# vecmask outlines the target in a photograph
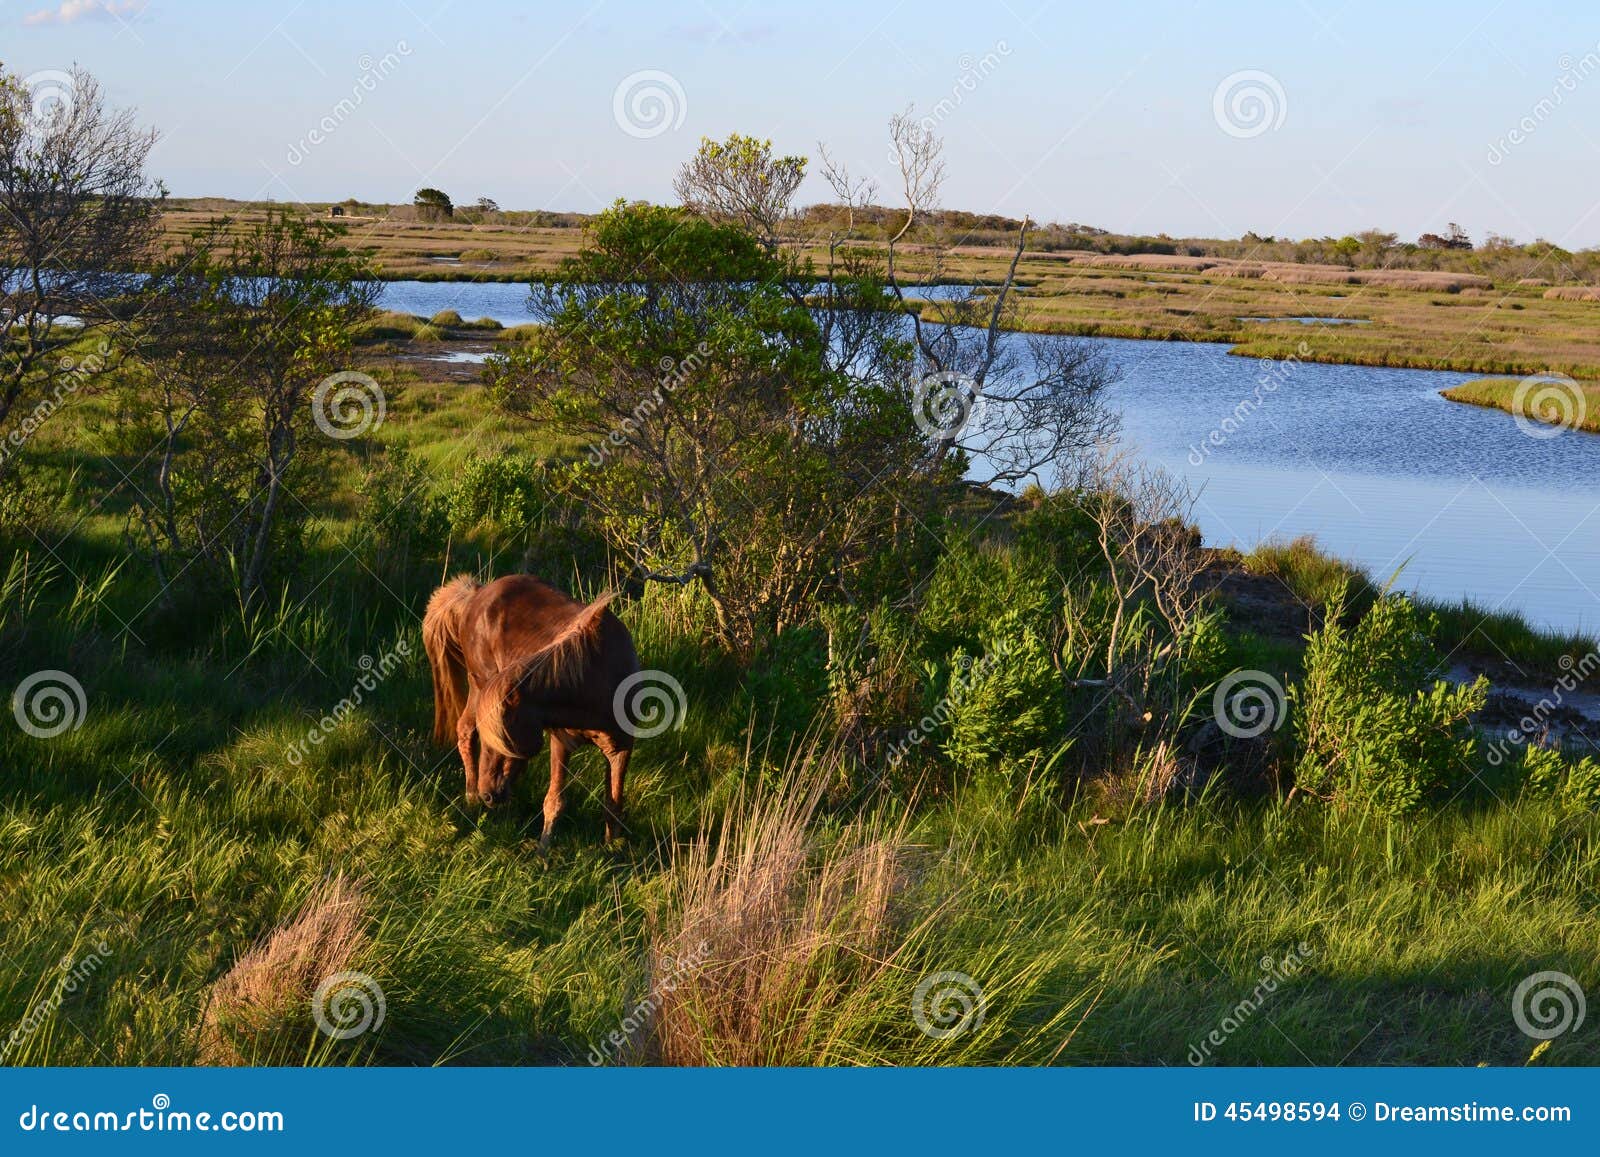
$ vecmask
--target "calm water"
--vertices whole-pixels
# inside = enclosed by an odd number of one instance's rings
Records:
[[[488,317],[508,326],[526,324],[535,320],[527,309],[529,289],[526,283],[392,281],[383,283],[377,307],[427,318],[443,310],[455,310],[467,321]],[[937,285],[905,290],[909,299],[939,300],[969,293],[969,287],[962,285]]]
[[[1487,607],[1514,610],[1543,625],[1600,632],[1600,436],[1566,431],[1545,439],[1529,436],[1505,413],[1444,401],[1437,392],[1473,375],[1411,370],[1312,364],[1278,365],[1229,355],[1221,345],[1094,339],[1107,348],[1126,376],[1114,391],[1128,442],[1188,480],[1199,495],[1194,515],[1209,543],[1247,548],[1265,539],[1314,534],[1325,549],[1363,564],[1382,581],[1404,564],[1397,586],[1447,599],[1469,598]]]
[[[1277,365],[1229,355],[1220,344],[1090,339],[1103,347],[1124,372],[1112,398],[1124,416],[1124,438],[1147,456],[1187,479],[1199,495],[1194,514],[1208,543],[1248,548],[1263,540],[1313,534],[1326,550],[1360,563],[1381,580],[1403,566],[1397,586],[1445,599],[1469,598],[1489,608],[1516,610],[1543,625],[1600,632],[1600,436],[1568,432],[1546,439],[1530,437],[1505,413],[1447,402],[1437,392],[1472,375],[1318,364]],[[398,282],[386,284],[382,307],[428,316],[444,308],[516,325],[528,321],[524,284]]]

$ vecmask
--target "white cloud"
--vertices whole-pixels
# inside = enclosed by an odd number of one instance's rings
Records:
[[[58,8],[45,8],[26,15],[23,20],[23,25],[34,26],[53,24],[71,24],[85,21],[108,20],[136,14],[144,9],[147,0],[63,0]]]

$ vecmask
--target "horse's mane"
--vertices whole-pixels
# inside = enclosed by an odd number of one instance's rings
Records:
[[[507,731],[506,708],[512,696],[519,693],[546,696],[578,686],[596,649],[599,631],[605,612],[617,594],[609,591],[580,609],[551,641],[537,651],[502,668],[482,691],[477,720],[480,739],[491,748],[511,757],[524,757]]]

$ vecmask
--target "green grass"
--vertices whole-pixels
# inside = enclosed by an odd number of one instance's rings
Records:
[[[417,620],[428,591],[448,569],[514,570],[524,544],[488,538],[453,543],[450,560],[374,556],[348,496],[366,461],[403,445],[446,481],[469,452],[552,450],[487,410],[481,391],[380,368],[390,411],[374,445],[341,444],[327,471],[334,502],[318,514],[289,599],[253,615],[149,605],[154,587],[135,562],[122,564],[125,508],[66,508],[45,535],[59,557],[52,580],[39,581],[50,554],[26,540],[31,578],[0,597],[0,680],[7,689],[41,668],[67,670],[84,686],[83,725],[51,740],[0,727],[0,1024],[19,1024],[43,1001],[47,1011],[5,1058],[17,1064],[191,1064],[215,983],[336,872],[367,883],[368,939],[351,965],[377,980],[388,1006],[382,1029],[343,1043],[316,1034],[304,999],[247,1056],[276,1063],[583,1063],[647,992],[649,963],[697,875],[689,847],[700,831],[721,832],[741,791],[791,792],[801,781],[820,673],[738,668],[703,645],[704,609],[672,590],[619,604],[646,665],[673,672],[690,705],[682,728],[641,743],[629,777],[630,842],[602,849],[598,756],[580,755],[562,828],[548,857],[537,852],[542,775],[536,765],[509,807],[487,815],[464,811],[457,757],[429,742],[430,697]],[[907,869],[882,926],[883,952],[870,967],[843,952],[814,965],[836,988],[785,1059],[845,1063],[1181,1063],[1262,982],[1264,964],[1308,946],[1304,964],[1210,1056],[1215,1064],[1523,1064],[1533,1047],[1510,1018],[1511,988],[1538,969],[1600,976],[1600,822],[1537,799],[1477,792],[1403,823],[1277,796],[1239,800],[1217,789],[1192,802],[1104,811],[1103,796],[1064,800],[972,784],[862,804],[835,790],[806,827],[814,861],[825,866],[862,831],[891,838]],[[983,1030],[940,1043],[915,1030],[908,1013],[917,983],[936,971],[966,972],[986,993]],[[296,747],[378,658],[405,643],[411,657],[315,746]],[[1306,547],[1262,552],[1254,564],[1321,598],[1337,572]],[[1556,1039],[1542,1063],[1600,1064],[1600,1035],[1585,1030]],[[40,449],[87,469],[80,430],[47,429]],[[106,941],[94,972],[54,1005],[64,971]],[[78,413],[86,428],[113,413],[96,399]],[[704,1056],[731,1055],[723,1041],[705,1040]]]
[[[1440,392],[1449,400],[1482,407],[1498,409],[1550,427],[1552,437],[1561,427],[1600,434],[1600,386],[1538,379],[1526,387],[1524,378],[1482,378]]]

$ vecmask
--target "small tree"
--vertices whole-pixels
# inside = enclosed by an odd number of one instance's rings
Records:
[[[588,453],[569,470],[568,482],[597,518],[608,540],[644,581],[694,586],[711,599],[722,641],[740,652],[804,619],[824,590],[847,597],[907,530],[886,481],[909,478],[921,455],[921,439],[904,404],[901,383],[855,381],[837,371],[811,310],[787,291],[795,270],[742,229],[670,208],[619,203],[592,222],[583,252],[568,263],[559,282],[535,288],[531,305],[546,327],[531,349],[490,359],[489,382],[501,404],[555,433],[590,443]]]
[[[425,187],[416,191],[413,202],[420,219],[434,221],[453,217],[454,207],[450,197],[440,189]]]
[[[1003,331],[1024,329],[1022,308],[1015,291],[1018,266],[1026,249],[1032,222],[1024,217],[1009,263],[998,281],[975,292],[926,305],[910,293],[898,267],[900,242],[935,208],[945,172],[941,140],[910,109],[889,118],[889,134],[906,216],[888,240],[878,285],[886,288],[900,334],[908,337],[916,368],[907,400],[927,436],[924,463],[930,476],[981,463],[987,482],[1005,486],[1032,480],[1054,484],[1116,433],[1119,419],[1104,405],[1104,393],[1119,377],[1099,348],[1079,340],[1037,333],[1003,340]],[[837,267],[838,244],[830,246],[829,302],[845,327],[865,328],[873,337],[867,347],[880,348],[885,339],[885,297],[864,280],[858,259],[848,257]],[[824,176],[852,214],[872,191],[825,155]],[[928,255],[924,286],[939,284],[944,278],[943,258],[937,250]],[[856,361],[856,348],[845,340],[840,360]],[[850,290],[841,296],[833,291],[840,280]]]
[[[54,355],[62,345],[96,329],[116,326],[116,302],[129,292],[128,273],[144,259],[158,228],[164,189],[146,180],[144,167],[157,134],[137,126],[131,112],[108,110],[96,80],[78,69],[53,103],[38,101],[17,79],[0,69],[0,435],[7,435],[30,401],[52,390],[61,362]],[[69,330],[58,323],[69,314],[82,324]],[[0,455],[0,471],[10,458]]]
[[[281,209],[236,235],[232,221],[218,220],[175,252],[154,272],[146,286],[140,352],[144,374],[133,382],[135,415],[151,417],[158,432],[157,452],[146,457],[153,485],[141,489],[134,518],[162,584],[197,557],[236,574],[242,599],[252,601],[309,507],[295,487],[316,482],[309,465],[337,425],[338,399],[318,395],[319,385],[344,365],[355,327],[377,298],[377,283],[365,279],[357,259],[338,243],[339,229]]]
[[[698,151],[682,168],[674,182],[674,190],[685,207],[695,212],[729,220],[751,232],[770,253],[777,249],[779,229],[790,215],[790,204],[805,175],[807,159],[800,156],[773,156],[771,142],[734,133],[721,143],[704,137]]]
[[[1456,222],[1450,222],[1446,234],[1424,233],[1418,239],[1418,247],[1425,249],[1460,250],[1471,250],[1473,246],[1469,236]]]

